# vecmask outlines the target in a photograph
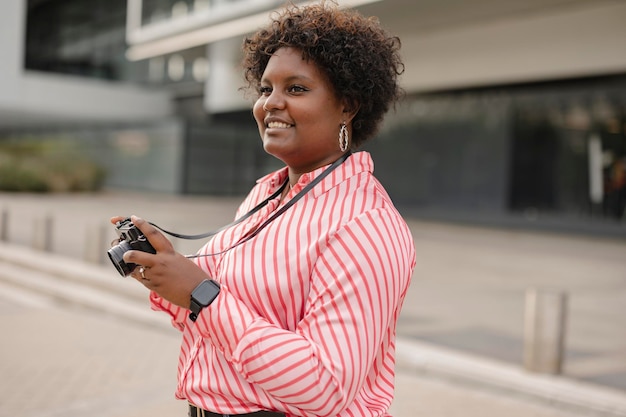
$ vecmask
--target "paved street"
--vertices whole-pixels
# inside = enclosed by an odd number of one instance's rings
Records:
[[[432,416],[626,416],[626,241],[441,224],[408,219],[416,241],[418,264],[399,324],[398,357],[399,361],[398,394],[393,409],[395,417]],[[0,244],[0,331],[4,334],[0,359],[0,417],[35,413],[46,416],[98,415],[126,417],[184,415],[184,405],[172,399],[178,337],[158,313],[148,311],[142,289],[119,277],[103,254],[114,233],[107,220],[111,215],[137,214],[170,230],[192,234],[210,230],[230,222],[238,199],[130,194],[59,195],[0,194],[0,209],[5,213],[4,244]],[[531,287],[564,291],[568,296],[565,356],[562,376],[527,373],[522,368],[525,293]],[[45,217],[50,217],[51,241],[49,251],[34,249]],[[194,250],[200,242],[176,241],[176,247],[185,254]]]
[[[0,328],[3,335],[0,360],[0,417],[27,416],[66,417],[90,416],[125,417],[185,415],[184,405],[173,399],[178,338],[174,331],[158,330],[83,309],[58,308],[52,301],[39,298],[9,296],[0,301]]]
[[[4,293],[0,301],[0,331],[5,335],[0,352],[0,417],[28,416],[53,417],[169,417],[186,415],[185,403],[173,399],[178,338],[176,332],[146,326],[82,309],[56,306],[53,301],[27,294]],[[399,373],[397,399],[393,407],[394,417],[436,416],[455,417],[564,417],[573,415],[487,391],[471,389],[454,384],[404,373]]]

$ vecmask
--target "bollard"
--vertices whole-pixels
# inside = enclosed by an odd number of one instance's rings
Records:
[[[531,372],[551,374],[560,374],[562,370],[567,308],[567,294],[554,290],[542,290],[531,288],[526,292],[526,299],[524,333],[524,368]]]
[[[104,225],[100,224],[95,224],[87,226],[85,237],[84,252],[83,257],[85,261],[98,264],[102,264],[107,259],[106,252],[109,248],[109,244],[114,238],[114,236],[109,236],[108,232],[109,228],[105,229]]]
[[[4,242],[8,242],[8,236],[9,216],[8,209],[4,208],[3,208],[0,219],[0,241]]]
[[[35,219],[34,224],[32,247],[39,250],[50,252],[52,251],[53,233],[53,220],[51,216],[47,215],[46,216]]]

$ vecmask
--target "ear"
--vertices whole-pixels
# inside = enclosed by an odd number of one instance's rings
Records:
[[[360,104],[354,99],[344,98],[343,103],[343,119],[345,122],[349,122],[355,117],[358,112],[360,108]]]

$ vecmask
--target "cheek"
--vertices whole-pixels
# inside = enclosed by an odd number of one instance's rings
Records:
[[[264,102],[261,98],[254,103],[253,110],[253,115],[260,129],[264,124],[265,111],[263,110],[263,106]]]

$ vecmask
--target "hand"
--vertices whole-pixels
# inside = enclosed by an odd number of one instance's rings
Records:
[[[156,254],[147,253],[142,251],[132,250],[126,252],[123,256],[125,262],[140,265],[129,275],[146,287],[172,303],[184,308],[189,308],[191,293],[196,286],[205,279],[210,278],[197,265],[183,255],[175,251],[170,241],[157,229],[144,220],[136,216],[131,216],[131,221],[144,235],[156,251]],[[126,217],[115,216],[110,220],[114,224]],[[139,270],[143,267],[143,276]]]

